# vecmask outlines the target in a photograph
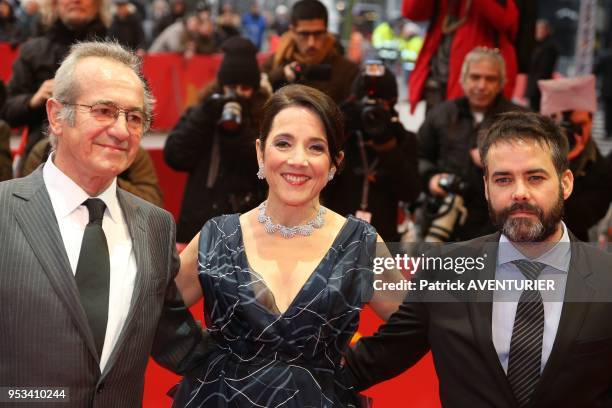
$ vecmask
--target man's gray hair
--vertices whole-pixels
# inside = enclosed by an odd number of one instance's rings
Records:
[[[497,65],[500,78],[500,84],[503,88],[506,82],[506,70],[505,61],[499,50],[497,48],[479,47],[474,47],[465,57],[461,69],[461,81],[462,83],[466,81],[469,71],[470,64],[476,62],[486,59],[491,61]]]
[[[57,4],[58,0],[49,0],[40,2],[41,5],[40,10],[41,17],[43,25],[50,27],[56,22],[59,17]],[[111,4],[111,0],[93,0],[97,2],[98,10],[97,16],[106,27],[109,27],[112,21]]]
[[[144,103],[143,110],[147,117],[151,119],[154,102],[154,98],[141,72],[141,58],[115,42],[92,41],[74,44],[56,72],[54,79],[53,98],[61,102],[74,103],[82,91],[79,82],[74,75],[77,63],[86,58],[96,57],[114,61],[131,69],[139,78],[144,90]],[[75,123],[75,111],[74,106],[64,105],[60,112],[60,119],[64,120],[72,127]],[[49,131],[50,142],[53,148],[57,147],[57,138]],[[143,133],[147,132],[150,124],[150,119],[146,124]]]

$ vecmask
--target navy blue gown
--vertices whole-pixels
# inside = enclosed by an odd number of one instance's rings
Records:
[[[280,314],[272,295],[259,275],[250,268],[245,252],[238,213],[214,218],[207,222],[202,230],[199,246],[199,277],[205,300],[205,317],[207,328],[218,344],[218,348],[209,354],[204,364],[194,375],[183,379],[175,396],[173,407],[362,407],[367,405],[365,398],[345,386],[337,374],[341,367],[341,360],[358,325],[361,307],[372,297],[372,262],[375,252],[377,233],[371,225],[353,217],[349,217],[326,254],[285,312]]]

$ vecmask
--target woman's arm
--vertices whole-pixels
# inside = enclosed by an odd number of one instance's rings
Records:
[[[397,311],[400,305],[404,300],[408,292],[407,290],[375,290],[369,304],[377,316],[386,322],[392,314]],[[394,268],[389,270],[385,269],[383,273],[379,274],[375,274],[374,280],[381,280],[384,284],[400,282],[405,279],[400,270]],[[376,258],[391,258],[392,256],[381,237],[377,235],[377,243]]]
[[[203,296],[202,289],[198,277],[198,248],[200,233],[198,233],[191,241],[185,249],[181,252],[180,257],[181,262],[179,271],[175,279],[176,285],[181,293],[185,304],[189,307],[199,301]]]

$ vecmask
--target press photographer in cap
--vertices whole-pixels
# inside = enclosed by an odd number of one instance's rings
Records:
[[[345,116],[348,139],[344,146],[345,157],[344,168],[328,186],[324,193],[325,204],[342,215],[352,214],[372,224],[385,241],[400,241],[397,229],[397,209],[399,201],[409,202],[417,198],[419,191],[417,147],[416,135],[406,130],[400,122],[394,107],[398,97],[397,83],[394,74],[378,60],[370,60],[365,62],[365,68],[353,84],[351,97],[341,107]]]
[[[220,214],[241,212],[252,207],[262,200],[263,186],[253,175],[258,169],[257,162],[252,153],[261,116],[261,108],[269,96],[269,92],[260,86],[260,73],[256,59],[256,49],[250,41],[242,37],[232,37],[223,44],[224,57],[217,75],[217,79],[204,89],[200,102],[186,111],[168,137],[164,149],[165,162],[173,169],[189,173],[177,227],[177,242],[188,242],[201,228],[205,221]]]
[[[593,116],[597,109],[597,101],[594,75],[579,77],[537,81],[542,95],[540,109],[541,113],[552,117],[559,124],[568,140],[570,149],[568,155],[570,169],[574,176],[574,192],[567,200],[565,204],[565,222],[579,240],[589,241],[588,229],[594,225],[605,216],[612,199],[612,165],[601,154],[592,137]]]

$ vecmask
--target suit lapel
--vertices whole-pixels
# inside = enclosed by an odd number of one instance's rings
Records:
[[[500,361],[492,340],[492,312],[493,292],[486,290],[478,290],[471,294],[468,303],[470,318],[478,347],[481,351],[483,356],[488,363],[492,374],[501,389],[504,393],[508,401],[515,401],[514,396]],[[500,234],[498,233],[484,237],[482,250],[478,252],[486,255],[486,266],[483,270],[479,272],[477,279],[480,281],[494,279],[495,275],[497,259],[497,251]]]
[[[59,297],[63,301],[92,356],[99,362],[99,360],[94,341],[85,313],[81,305],[79,293],[59,229],[49,196],[43,181],[41,166],[32,175],[23,179],[23,188],[13,194],[23,200],[23,204],[16,208],[15,215],[25,237]]]
[[[147,242],[147,235],[145,229],[145,218],[142,209],[122,190],[118,188],[117,192],[120,205],[122,209],[125,221],[127,224],[132,242],[132,246],[135,256],[137,269],[135,283],[128,314],[120,335],[116,344],[112,351],[101,378],[103,379],[113,366],[130,333],[137,312],[141,310],[144,293],[144,289],[147,283],[150,270],[148,263],[147,251],[148,247]]]
[[[594,289],[589,286],[589,277],[592,268],[586,266],[587,257],[584,253],[580,243],[576,241],[571,234],[571,259],[567,279],[563,306],[557,331],[551,352],[535,392],[533,400],[537,402],[545,396],[543,392],[550,391],[549,384],[554,378],[572,344],[578,336],[594,293]]]

